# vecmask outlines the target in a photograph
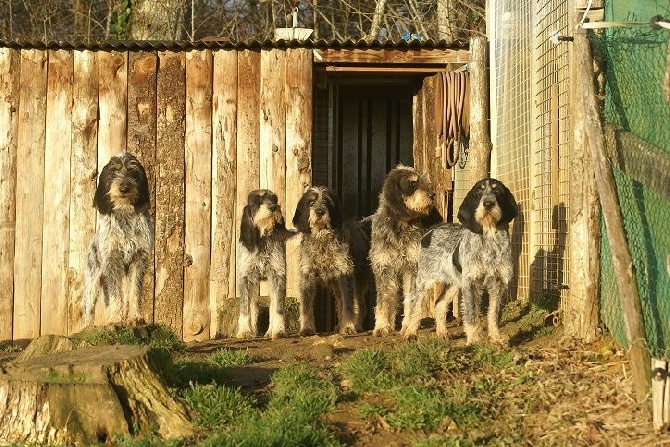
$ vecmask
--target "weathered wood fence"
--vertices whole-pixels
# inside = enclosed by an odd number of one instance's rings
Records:
[[[25,341],[43,334],[69,334],[80,330],[79,310],[87,248],[97,222],[92,202],[97,174],[110,157],[126,149],[136,155],[146,167],[150,182],[155,230],[155,248],[143,302],[143,313],[149,321],[169,325],[186,340],[202,340],[234,330],[237,313],[235,295],[235,234],[248,191],[259,187],[273,189],[279,196],[287,221],[292,218],[298,199],[311,180],[312,50],[303,48],[239,49],[196,49],[188,51],[113,51],[22,49],[0,48],[0,341]],[[297,296],[297,240],[289,244],[287,296]],[[97,309],[96,322],[104,323],[104,312]]]

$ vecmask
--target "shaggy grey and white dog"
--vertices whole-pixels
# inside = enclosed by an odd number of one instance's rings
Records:
[[[237,338],[253,338],[257,336],[258,305],[258,287],[262,279],[269,280],[270,290],[269,327],[265,336],[275,339],[285,334],[284,302],[286,293],[286,257],[285,240],[296,233],[286,229],[283,215],[275,193],[266,189],[252,190],[248,195],[247,204],[244,208],[240,226],[240,234],[237,246],[237,285],[240,302],[237,333]]]
[[[323,186],[308,188],[299,201],[292,223],[302,235],[300,246],[300,335],[305,336],[316,334],[314,319],[314,303],[317,286],[322,286],[332,291],[335,298],[338,321],[338,332],[342,334],[354,334],[361,329],[366,307],[364,297],[368,289],[371,275],[367,258],[369,249],[369,235],[365,233],[363,224],[355,220],[343,220],[338,197],[332,190]]]
[[[436,304],[434,312],[437,336],[447,337],[446,317],[449,304],[461,293],[462,313],[467,345],[480,341],[482,329],[479,323],[479,314],[482,297],[485,291],[489,296],[488,319],[488,336],[494,344],[505,344],[506,340],[499,330],[499,314],[513,271],[509,229],[509,223],[517,216],[518,210],[514,196],[502,182],[492,178],[486,178],[476,183],[468,193],[459,209],[458,218],[461,224],[450,223],[439,226],[428,232],[422,239],[415,289],[409,300],[410,311],[403,322],[403,337],[414,338],[420,325],[422,302],[435,283],[447,285],[443,294]]]
[[[375,310],[375,323],[373,334],[379,336],[391,334],[395,331],[395,320],[401,297],[408,297],[414,286],[421,238],[429,227],[443,220],[434,205],[435,194],[428,178],[414,168],[399,165],[388,173],[383,184],[379,199],[379,206],[372,218],[372,230],[370,256],[377,292],[377,298]]]
[[[83,322],[86,327],[93,323],[95,306],[99,296],[102,295],[106,306],[112,306],[108,323],[114,324],[123,323],[135,324],[143,321],[140,308],[140,303],[145,275],[153,245],[153,224],[150,212],[150,202],[148,182],[145,169],[135,156],[126,151],[111,158],[101,171],[93,202],[94,206],[100,214],[98,221],[98,228],[89,246],[85,275],[85,289],[82,304]]]

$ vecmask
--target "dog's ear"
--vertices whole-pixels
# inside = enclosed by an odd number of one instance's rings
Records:
[[[100,174],[97,187],[94,196],[93,205],[102,215],[110,215],[113,211],[113,207],[108,193],[109,193],[110,184],[112,179],[111,168],[109,164],[104,166]]]
[[[459,208],[459,211],[457,217],[460,223],[465,227],[474,233],[483,234],[483,229],[482,227],[475,218],[475,214],[479,203],[481,194],[479,186],[481,185],[479,181],[467,194]]]
[[[144,166],[137,160],[135,173],[139,196],[136,206],[138,208],[144,208],[150,206],[150,195],[148,178]]]
[[[253,222],[253,217],[251,207],[248,205],[243,208],[243,214],[241,220],[240,231],[240,235],[239,239],[243,246],[250,251],[253,251],[254,247],[258,246],[260,238],[260,232]]]
[[[330,189],[324,189],[323,194],[324,198],[326,202],[329,214],[330,221],[330,225],[332,229],[341,229],[343,220],[340,203],[339,199],[335,192]]]
[[[311,229],[309,224],[310,200],[309,195],[310,197],[309,191],[302,195],[297,205],[296,210],[292,222],[295,228],[299,231],[303,233],[310,233]]]
[[[514,197],[510,190],[503,184],[499,182],[501,193],[499,198],[499,202],[502,210],[503,211],[503,215],[501,219],[501,223],[507,224],[513,220],[518,214],[518,206]]]
[[[421,220],[422,226],[425,228],[430,228],[440,224],[443,222],[443,218],[439,211],[434,207],[432,207],[428,215],[424,216]]]

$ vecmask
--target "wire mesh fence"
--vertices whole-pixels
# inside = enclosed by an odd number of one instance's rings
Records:
[[[567,174],[569,159],[568,92],[569,84],[566,47],[552,44],[550,37],[559,32],[565,33],[567,26],[567,4],[561,1],[533,2],[508,0],[492,2],[492,40],[491,63],[494,83],[492,128],[494,137],[494,156],[492,160],[492,170],[514,193],[520,208],[520,214],[515,220],[512,235],[517,262],[515,276],[517,284],[512,287],[513,296],[534,301],[550,299],[557,304],[564,289],[568,269],[566,248],[568,208],[569,204]]]
[[[569,255],[568,251],[570,196],[570,99],[569,45],[556,44],[556,36],[570,35],[571,12],[566,1],[545,1],[493,0],[490,15],[492,92],[493,173],[511,187],[522,210],[513,230],[514,246],[518,261],[516,296],[534,301],[549,298],[561,304],[569,297]],[[604,119],[608,133],[608,156],[612,160],[621,209],[641,299],[648,342],[653,355],[670,355],[670,156],[670,108],[663,89],[670,31],[646,26],[607,29],[592,37],[593,52],[604,68]],[[600,312],[602,324],[623,346],[627,345],[620,300],[607,237],[602,227]],[[605,11],[605,21],[645,21],[657,13],[670,15],[670,11],[659,11],[658,3],[630,2],[623,0]]]

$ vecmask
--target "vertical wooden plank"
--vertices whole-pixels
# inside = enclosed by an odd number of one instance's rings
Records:
[[[127,146],[127,52],[112,51],[110,52],[98,52],[99,84],[99,118],[98,141],[98,175],[109,161],[111,157],[125,151]],[[107,324],[109,315],[102,300],[97,300],[94,324]]]
[[[278,195],[282,210],[286,213],[286,187],[285,182],[286,172],[286,158],[285,139],[286,131],[285,122],[286,114],[285,101],[290,102],[291,98],[286,98],[284,89],[285,81],[285,61],[286,51],[278,48],[261,51],[260,78],[260,187],[272,190]]]
[[[70,306],[68,329],[69,333],[79,331],[81,324],[81,300],[83,296],[83,289],[86,261],[89,243],[95,231],[96,213],[92,205],[94,194],[96,189],[98,117],[98,69],[96,53],[91,51],[75,51],[73,56],[74,62],[73,88],[72,129],[70,196],[70,223],[69,244],[68,302]]]
[[[221,50],[213,53],[212,139],[212,240],[210,282],[210,311],[213,319],[210,328],[210,338],[233,335],[236,329],[237,303],[235,299],[235,200],[236,196],[237,96],[238,81],[237,72],[237,50]]]
[[[128,135],[127,150],[132,153],[138,158],[145,168],[149,183],[151,213],[154,217],[156,207],[155,200],[156,156],[156,96],[157,56],[155,52],[129,52],[128,59]],[[154,260],[151,255],[144,281],[144,288],[141,300],[141,313],[147,322],[153,322],[154,306]]]
[[[31,49],[21,51],[20,99],[17,147],[21,148],[21,156],[17,157],[15,261],[14,266],[14,340],[23,343],[38,336],[40,332],[40,310],[42,259],[42,235],[44,179],[45,125],[47,73],[46,69],[47,53],[41,50]]]
[[[295,212],[298,201],[304,192],[312,183],[312,168],[311,159],[312,149],[313,93],[312,50],[304,48],[288,48],[286,58],[286,176],[286,204],[287,222],[291,221]],[[287,241],[287,297],[298,297],[299,261],[299,238],[295,237]]]
[[[285,123],[285,94],[284,90],[285,80],[285,50],[278,48],[262,50],[260,58],[260,139],[259,184],[261,188],[272,190],[277,194],[281,208],[286,220],[290,221],[286,208],[286,160],[285,137],[286,130]],[[269,296],[268,281],[262,281],[260,292],[261,296]]]
[[[235,240],[239,240],[239,224],[241,220],[243,209],[247,202],[248,193],[252,190],[259,188],[259,163],[260,157],[259,149],[260,125],[259,121],[260,99],[259,89],[260,85],[260,51],[248,49],[238,52],[238,97],[237,120],[237,155],[236,159],[237,181],[235,231]]]
[[[0,342],[12,340],[13,312],[14,264],[14,252],[16,216],[16,202],[17,144],[19,97],[20,63],[20,53],[16,50],[5,48],[0,48],[0,123],[4,123],[0,131]]]
[[[157,78],[157,110],[156,165],[155,238],[154,249],[155,267],[154,323],[170,326],[179,336],[183,336],[183,320],[184,298],[183,289],[184,267],[184,185],[185,171],[184,156],[185,102],[185,57],[183,52],[166,52],[158,52],[159,60]]]
[[[50,50],[48,54],[48,65],[46,131],[45,137],[47,149],[44,158],[45,165],[44,196],[43,206],[44,212],[42,265],[41,334],[50,334],[67,335],[68,307],[67,301],[68,291],[67,278],[69,251],[70,160],[71,144],[71,135],[73,56],[71,51],[61,50]]]
[[[212,55],[210,50],[194,51],[187,52],[186,59],[186,129],[185,152],[186,179],[185,186],[186,207],[185,214],[185,250],[187,260],[184,275],[184,341],[208,339],[210,331],[209,296],[209,283],[211,236],[211,135]]]

